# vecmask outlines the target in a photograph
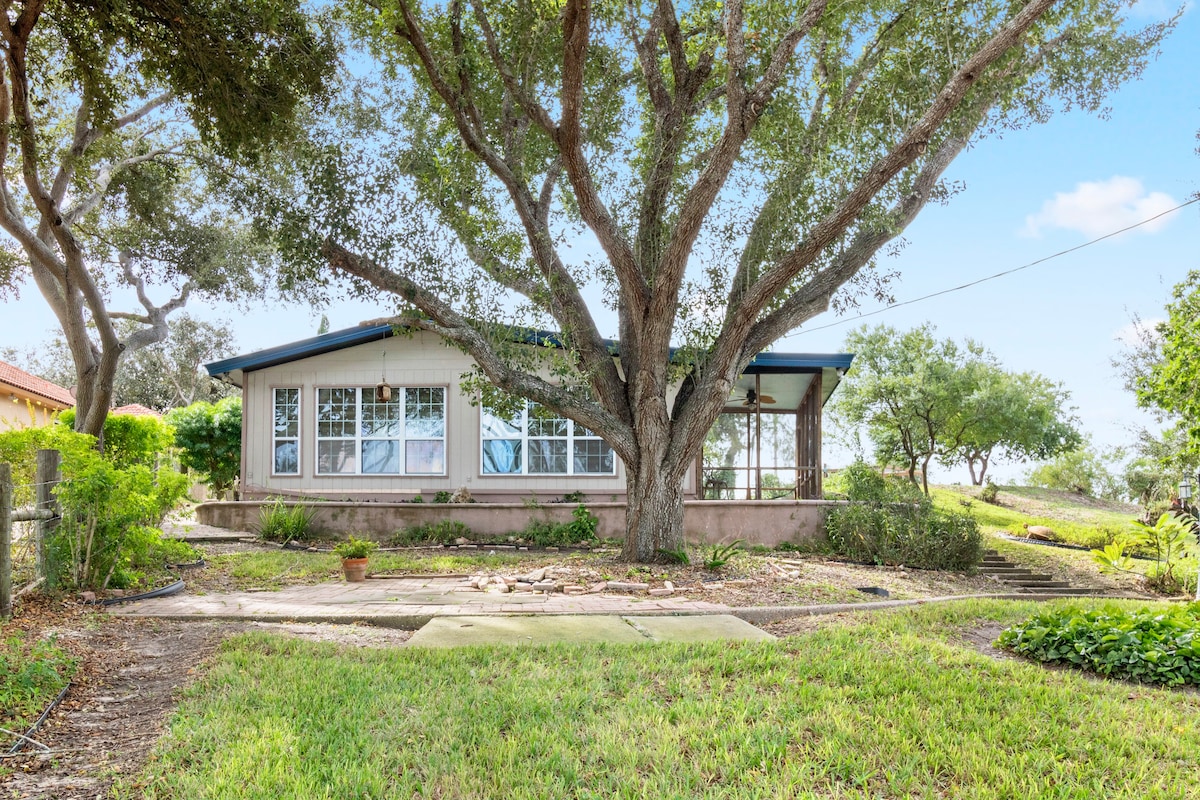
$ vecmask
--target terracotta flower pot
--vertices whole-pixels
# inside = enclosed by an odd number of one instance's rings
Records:
[[[368,563],[368,558],[364,557],[362,558],[350,558],[342,559],[342,568],[346,582],[364,582]]]

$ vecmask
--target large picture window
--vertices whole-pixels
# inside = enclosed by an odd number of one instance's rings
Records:
[[[484,406],[481,413],[482,469],[483,474],[548,475],[615,475],[615,457],[611,448],[605,441],[587,429],[531,402],[512,419]]]
[[[411,387],[394,389],[386,402],[377,398],[373,386],[317,389],[317,474],[411,475],[445,475],[445,389],[441,387]]]
[[[273,440],[273,475],[298,475],[300,462],[299,453],[300,388],[275,388],[273,392],[273,411],[274,417]]]

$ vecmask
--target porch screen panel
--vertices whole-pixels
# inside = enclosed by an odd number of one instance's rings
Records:
[[[357,449],[358,391],[353,388],[317,389],[317,474],[355,474],[358,470]]]
[[[299,475],[299,434],[300,388],[275,388],[273,392],[273,414],[274,418],[273,437],[273,475]]]

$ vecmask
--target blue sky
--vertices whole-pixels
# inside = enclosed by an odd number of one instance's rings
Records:
[[[906,233],[907,249],[884,265],[902,273],[892,292],[902,302],[1016,267],[1075,246],[1191,198],[1200,188],[1200,157],[1196,153],[1200,116],[1200,86],[1195,79],[1200,40],[1200,16],[1192,9],[1139,81],[1128,84],[1112,97],[1108,120],[1080,113],[1057,115],[1047,124],[987,141],[960,156],[946,177],[966,182],[966,190],[946,207],[928,207]],[[1067,386],[1084,428],[1101,447],[1127,443],[1131,426],[1152,421],[1133,402],[1110,363],[1122,347],[1117,340],[1135,313],[1148,321],[1160,317],[1172,286],[1200,264],[1200,208],[1197,204],[1147,227],[973,288],[882,313],[858,323],[829,312],[780,342],[775,349],[792,352],[840,351],[847,330],[860,323],[886,324],[903,329],[931,321],[941,337],[973,338],[990,348],[1010,371],[1037,371]],[[282,306],[246,314],[230,309],[193,307],[187,311],[199,317],[229,320],[244,352],[314,335],[322,310]],[[0,345],[26,347],[54,335],[55,321],[31,283],[0,317]],[[343,302],[325,310],[333,330],[385,313],[385,308]],[[998,464],[993,467],[997,480],[1018,478],[1027,466]],[[937,471],[935,481],[966,480],[966,471]],[[1161,15],[1163,7],[1154,1],[1142,4],[1146,14]],[[828,460],[834,466],[848,456],[832,447]],[[869,302],[860,311],[877,310]]]

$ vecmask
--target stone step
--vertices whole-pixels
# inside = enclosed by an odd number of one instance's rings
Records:
[[[1068,582],[1062,581],[1034,581],[1017,580],[1013,581],[1001,581],[1006,584],[1032,590],[1053,589],[1068,589],[1072,588]]]
[[[1024,591],[1029,593],[1038,594],[1069,596],[1077,596],[1102,594],[1104,590],[1095,588],[1068,587],[1064,588],[1058,587],[1045,588],[1039,587],[1019,587]]]

